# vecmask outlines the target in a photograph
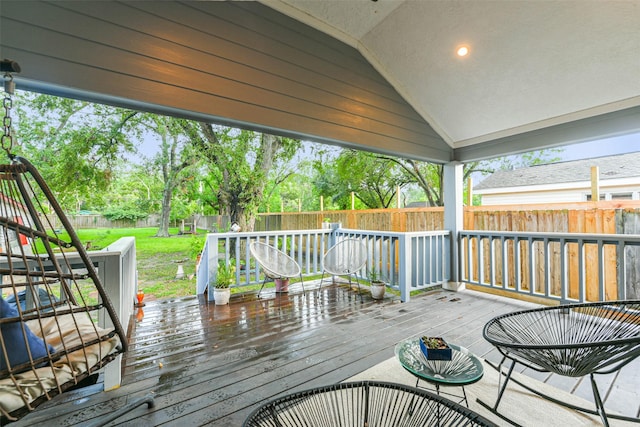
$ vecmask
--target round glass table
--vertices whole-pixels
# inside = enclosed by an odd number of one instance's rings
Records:
[[[483,366],[481,360],[465,348],[448,343],[452,350],[452,360],[427,360],[421,350],[419,342],[421,338],[411,338],[398,343],[395,348],[396,356],[402,366],[417,378],[415,387],[418,387],[421,379],[434,385],[437,393],[440,394],[440,386],[458,386],[462,388],[463,396],[456,396],[468,406],[468,403],[464,386],[474,383],[481,379],[483,375]]]

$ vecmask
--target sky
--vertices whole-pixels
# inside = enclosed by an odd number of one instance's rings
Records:
[[[574,160],[591,158],[640,151],[640,134],[632,134],[622,136],[594,141],[586,143],[576,144],[564,147],[564,152],[558,155],[565,160]]]
[[[565,161],[580,160],[633,152],[640,152],[640,133],[636,133],[615,137],[597,140],[589,142],[562,146],[563,151],[559,153],[554,153],[552,157],[559,157],[561,162]],[[472,176],[474,186],[479,183],[488,176],[480,173],[474,173]]]
[[[565,150],[557,155],[564,161],[592,158],[631,152],[640,152],[640,133],[637,133],[583,143],[575,144],[561,147]],[[154,155],[158,150],[158,143],[153,136],[147,134],[138,148],[140,153],[150,157]]]

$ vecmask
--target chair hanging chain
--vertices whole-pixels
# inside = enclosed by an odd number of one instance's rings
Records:
[[[0,147],[6,151],[7,155],[11,158],[12,156],[11,151],[13,147],[14,139],[12,132],[12,121],[11,117],[12,99],[15,89],[15,83],[13,79],[12,71],[16,72],[20,72],[20,66],[14,61],[4,59],[1,63],[1,69],[4,73],[3,77],[4,81],[4,90],[5,94],[3,102],[4,111],[3,126],[3,133],[0,140]]]
[[[12,103],[12,99],[11,97],[12,93],[7,89],[13,86],[13,81],[11,76],[9,75],[10,79],[6,81],[6,73],[5,75],[5,95],[3,103],[4,109],[3,129],[3,133],[1,139],[1,147],[6,151],[9,156],[11,155],[11,150],[13,145],[12,124],[11,113]]]

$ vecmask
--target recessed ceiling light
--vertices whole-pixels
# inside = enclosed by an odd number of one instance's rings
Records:
[[[468,46],[464,46],[464,45],[458,47],[456,52],[458,56],[463,57],[468,55],[469,54],[469,50]]]

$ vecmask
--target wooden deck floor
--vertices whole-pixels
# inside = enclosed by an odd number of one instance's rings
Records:
[[[294,291],[283,295],[267,294],[260,300],[250,297],[233,299],[229,306],[215,306],[195,297],[151,302],[144,308],[144,318],[133,325],[121,388],[102,393],[100,383],[61,395],[13,425],[77,425],[114,410],[135,398],[153,392],[156,407],[148,410],[145,404],[110,425],[171,426],[238,426],[258,403],[284,393],[342,381],[393,356],[394,345],[404,338],[426,334],[439,335],[468,348],[478,355],[497,362],[499,355],[482,337],[482,328],[487,321],[498,314],[532,306],[526,303],[470,291],[455,293],[439,290],[417,296],[408,303],[400,303],[398,297],[388,297],[381,301],[374,301],[366,294],[362,303],[356,293],[341,286],[324,287],[321,293],[307,285],[307,295]],[[599,383],[608,409],[638,417],[640,370],[636,364],[625,368],[622,374],[603,378]],[[589,399],[591,391],[587,381],[536,374],[536,378]]]

